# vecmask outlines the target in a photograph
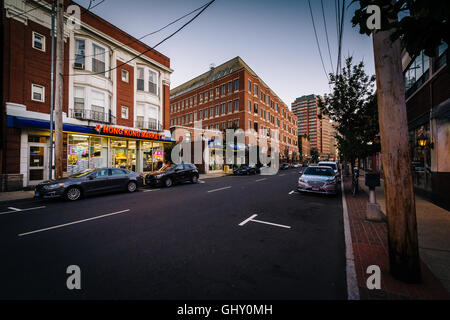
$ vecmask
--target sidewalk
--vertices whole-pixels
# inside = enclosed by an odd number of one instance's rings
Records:
[[[32,191],[16,191],[4,192],[0,192],[0,202],[17,200],[30,199],[34,197],[34,191],[30,190]]]
[[[392,299],[449,299],[450,297],[443,285],[447,284],[448,274],[445,269],[449,267],[448,262],[437,259],[428,259],[421,250],[422,263],[421,267],[422,275],[422,284],[407,284],[393,278],[389,272],[389,263],[387,237],[387,224],[365,221],[366,204],[368,200],[368,194],[363,189],[355,198],[351,194],[351,177],[345,177],[344,182],[345,190],[354,255],[356,274],[361,300]],[[449,234],[440,234],[436,237],[432,234],[434,229],[450,230],[447,225],[434,225],[434,220],[429,217],[435,215],[421,209],[430,205],[424,202],[417,206],[417,210],[419,230],[419,247],[432,250],[440,256],[446,251],[436,251],[437,248],[445,248],[444,243],[448,242]],[[381,290],[369,290],[366,286],[366,281],[369,275],[365,272],[370,265],[378,265],[381,270]],[[377,192],[378,201],[384,199],[383,192]],[[439,263],[443,263],[445,267],[440,271]],[[364,181],[360,181],[360,186],[364,186]],[[433,212],[439,212],[435,207]],[[433,238],[433,242],[426,239]],[[430,248],[424,244],[433,246]],[[444,247],[437,247],[442,244]]]
[[[203,179],[214,178],[226,176],[231,175],[232,174],[223,173],[225,172],[221,172],[219,173],[213,173],[203,174],[199,174],[199,178],[200,180]]]

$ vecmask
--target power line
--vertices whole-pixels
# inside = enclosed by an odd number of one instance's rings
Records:
[[[159,42],[154,46],[144,51],[130,59],[125,62],[119,64],[114,67],[109,69],[102,72],[97,72],[72,74],[66,74],[62,76],[70,76],[89,75],[104,74],[108,72],[112,71],[122,66],[127,64],[132,61],[142,56],[146,53],[152,50],[153,50],[161,44],[172,37],[184,28],[193,21],[207,9],[215,0],[211,0],[210,2],[206,4],[202,10],[196,14],[196,15],[183,25],[174,32]]]
[[[328,75],[325,67],[321,51],[320,46],[318,39],[317,32],[315,26],[315,24],[312,10],[310,0],[308,0],[309,7],[312,20],[313,27],[315,35],[317,45],[321,61],[323,69],[324,72],[326,76],[328,81],[329,81]]]
[[[122,46],[117,46],[105,51],[105,52],[94,54],[88,55],[84,55],[85,58],[95,56],[102,55],[106,53],[119,48],[122,49],[126,49],[126,46],[128,46],[134,43],[136,43],[145,38],[149,36],[157,33],[163,30],[179,21],[188,16],[200,10],[208,4],[205,4],[201,6],[178,18],[174,20],[166,25],[152,32],[146,34],[130,42],[125,44]],[[75,58],[70,58],[66,59],[63,60],[67,61],[73,61],[77,59]],[[101,2],[106,1],[104,0]]]
[[[332,60],[331,56],[331,52],[329,42],[327,27],[325,16],[323,2],[323,0],[321,0],[322,13],[323,17],[324,24],[325,28],[326,39],[328,48],[329,55],[331,66],[331,70],[333,70],[334,69]]]

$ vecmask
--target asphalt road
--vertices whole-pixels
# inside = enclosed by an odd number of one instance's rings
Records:
[[[166,189],[143,189],[135,194],[120,193],[91,197],[72,203],[59,200],[43,201],[31,200],[0,204],[0,299],[11,299],[217,299],[346,299],[345,270],[345,250],[341,198],[293,192],[299,175],[297,169],[290,169],[273,176],[225,177],[206,179],[195,185],[185,184]],[[66,286],[67,275],[66,270],[69,265],[78,265],[81,270],[81,290],[68,290]]]

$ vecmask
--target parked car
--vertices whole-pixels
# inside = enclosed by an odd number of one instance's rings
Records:
[[[161,186],[170,187],[175,184],[186,182],[196,183],[198,182],[199,174],[197,168],[194,164],[188,164],[173,164],[159,171],[146,175],[145,180],[145,184],[152,186]]]
[[[340,179],[340,176],[339,169],[336,162],[330,161],[320,161],[318,164],[318,166],[327,166],[332,168],[339,182]]]
[[[143,185],[143,180],[142,175],[125,169],[113,168],[100,168],[98,169],[88,169],[67,178],[45,181],[39,184],[35,188],[35,197],[40,198],[50,198],[63,197],[68,200],[73,201],[77,200],[84,196],[92,194],[103,193],[118,191],[122,191],[134,192],[139,187]]]
[[[300,166],[300,164],[298,163],[294,163],[292,167],[295,168],[299,168]]]
[[[298,191],[303,192],[309,192],[331,194],[337,194],[338,188],[337,178],[332,168],[328,166],[309,166],[300,177],[298,181]]]
[[[244,164],[243,165],[237,166],[233,171],[233,175],[252,175],[260,173],[260,169],[257,166]]]
[[[283,163],[280,168],[280,170],[285,170],[290,168],[290,165],[287,163]]]

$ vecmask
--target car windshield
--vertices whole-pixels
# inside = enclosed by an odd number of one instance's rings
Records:
[[[327,176],[334,176],[334,173],[331,168],[313,167],[308,167],[303,174],[308,175]]]
[[[320,166],[326,166],[330,167],[334,170],[337,170],[337,168],[336,164],[332,163],[319,163]]]
[[[95,171],[95,169],[86,169],[78,173],[72,175],[71,177],[76,178],[87,176],[89,174]]]

